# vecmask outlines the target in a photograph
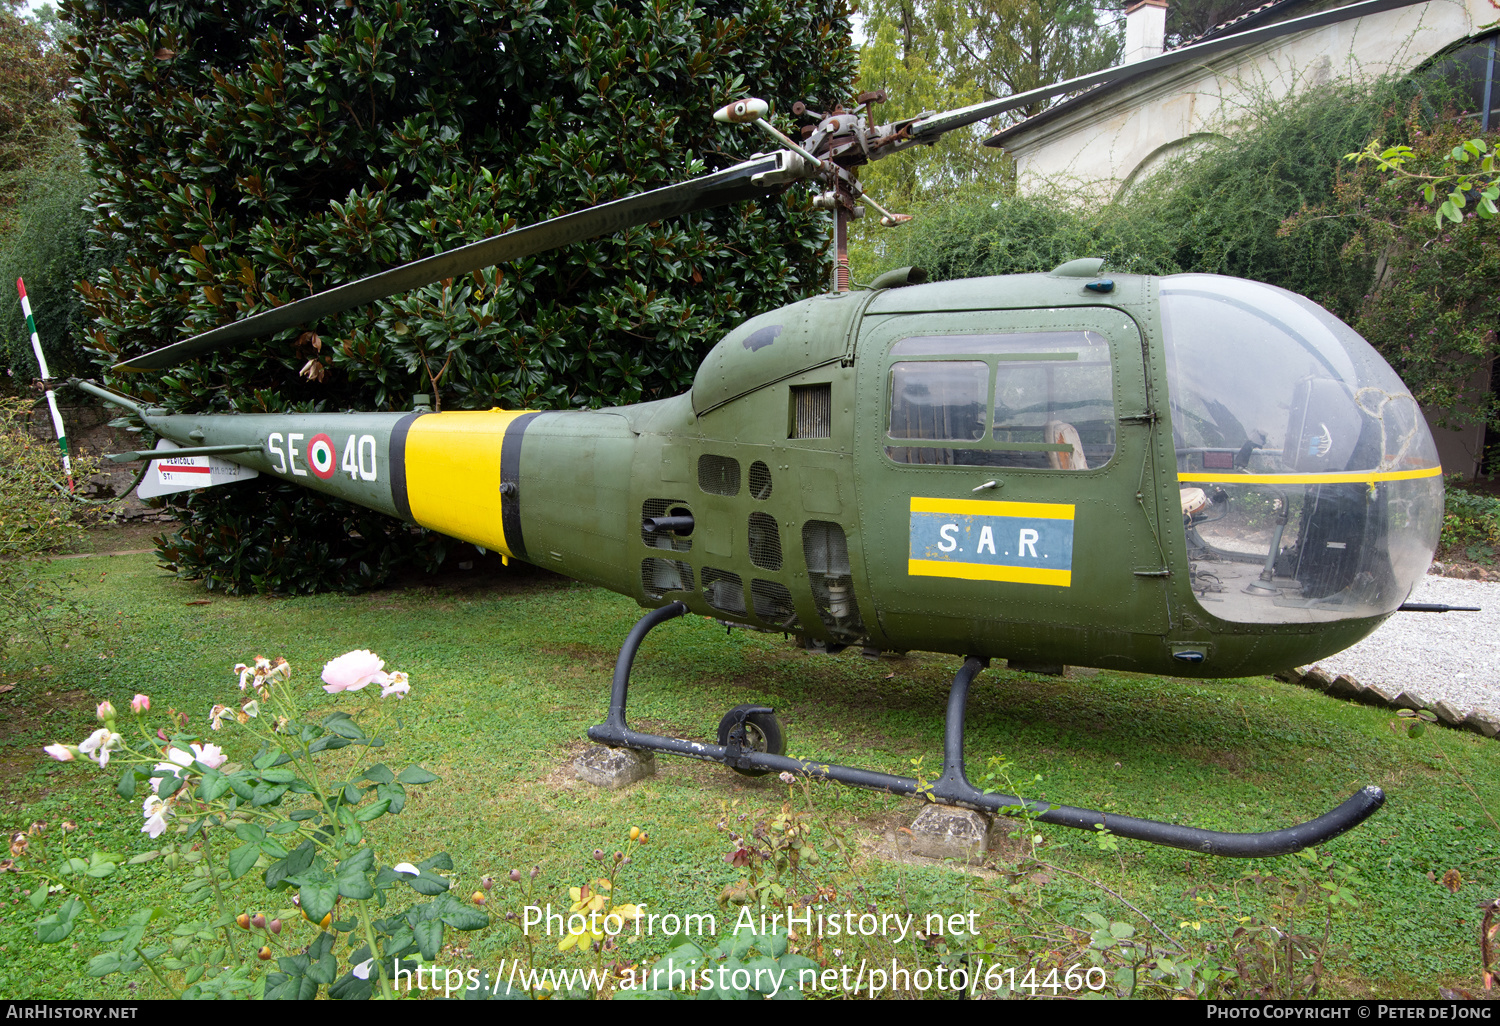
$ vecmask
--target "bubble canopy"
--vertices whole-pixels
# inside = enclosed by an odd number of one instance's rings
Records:
[[[1442,512],[1441,470],[1432,438],[1417,403],[1389,365],[1355,331],[1309,300],[1270,285],[1212,275],[1175,275],[1161,280],[1161,304],[1173,435],[1194,594],[1206,612],[1232,622],[1314,622],[1385,615],[1397,609],[1426,570],[1437,542]]]

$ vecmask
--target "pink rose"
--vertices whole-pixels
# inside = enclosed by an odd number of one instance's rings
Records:
[[[355,650],[336,658],[325,664],[321,676],[324,682],[324,690],[330,694],[363,689],[372,682],[384,685],[389,682],[389,677],[383,672],[384,660],[368,650]]]

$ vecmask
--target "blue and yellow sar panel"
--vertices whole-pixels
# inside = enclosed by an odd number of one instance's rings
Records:
[[[1071,504],[952,499],[914,496],[910,498],[908,575],[1041,585],[1066,588],[1071,586],[1075,507]]]

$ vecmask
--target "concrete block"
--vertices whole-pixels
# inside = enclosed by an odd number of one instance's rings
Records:
[[[1330,683],[1326,690],[1327,694],[1333,697],[1349,700],[1359,699],[1364,687],[1354,678],[1347,674],[1340,674]]]
[[[1298,682],[1302,686],[1325,692],[1332,682],[1330,675],[1320,667],[1314,666],[1305,673]]]
[[[1484,707],[1471,711],[1463,722],[1465,728],[1489,738],[1493,738],[1500,734],[1500,716]]]
[[[1393,708],[1396,693],[1383,685],[1371,684],[1365,686],[1360,696],[1360,701],[1383,708]]]
[[[1462,725],[1465,718],[1463,714],[1447,701],[1438,701],[1433,705],[1432,710],[1436,715],[1440,723],[1451,728],[1456,728]]]
[[[911,852],[932,859],[954,858],[964,862],[979,861],[987,848],[990,817],[971,810],[928,803],[912,822]]]
[[[1393,705],[1397,708],[1409,709],[1414,711],[1427,708],[1429,704],[1424,696],[1416,692],[1403,691],[1394,698]]]
[[[655,774],[657,765],[653,753],[624,748],[611,748],[596,744],[575,759],[574,765],[577,778],[600,787],[617,788],[625,786]]]

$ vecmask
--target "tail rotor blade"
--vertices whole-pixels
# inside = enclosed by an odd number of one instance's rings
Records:
[[[784,182],[804,176],[803,168],[792,166],[799,158],[792,154],[779,152],[750,159],[725,170],[550,219],[360,279],[217,328],[115,365],[115,370],[162,370],[185,360],[320,319],[400,293],[501,263],[546,252],[566,245],[659,220],[772,193]]]

